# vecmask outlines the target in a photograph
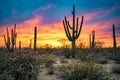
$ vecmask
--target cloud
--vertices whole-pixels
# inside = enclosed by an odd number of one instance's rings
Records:
[[[39,8],[42,10],[45,11],[53,7],[53,4],[48,4]]]
[[[44,24],[46,23],[41,23],[43,20],[45,18],[49,20],[50,20],[50,18],[46,18],[46,16],[44,16],[40,13],[41,9],[41,7],[32,12],[34,13],[33,17],[26,20],[18,23],[17,26],[17,34],[18,32],[17,44],[18,46],[18,41],[22,41],[22,46],[27,46],[28,48],[30,39],[32,39],[32,43],[33,43],[34,35],[34,27],[37,26],[37,47],[38,47],[42,46],[46,44],[50,44],[55,46],[59,46],[61,44],[58,41],[58,40],[63,39],[67,39],[62,22],[62,20],[60,21],[55,21],[50,23]],[[103,10],[99,11],[93,11],[92,13],[90,12],[86,12],[84,15],[85,17],[81,33],[78,39],[77,40],[76,44],[79,44],[81,42],[86,44],[87,46],[89,43],[89,34],[91,34],[91,31],[94,30],[96,31],[96,42],[97,40],[105,42],[105,46],[112,46],[112,24],[115,24],[116,26],[117,31],[116,35],[118,35],[120,33],[119,30],[120,20],[120,16],[115,16],[115,17],[108,20],[101,20],[101,18],[105,18],[103,17],[108,15],[104,14],[102,14],[100,13],[105,11]],[[0,41],[1,39],[0,45],[4,46],[4,40],[2,36],[2,35],[6,34],[6,30],[5,27],[8,26],[10,30],[14,25],[5,25],[7,26],[0,26],[1,27],[0,36]],[[52,5],[48,5],[45,7],[44,5],[43,10],[49,9],[54,6]],[[119,47],[120,44],[120,36],[117,36],[117,41]],[[72,24],[72,16],[68,17],[67,17],[71,24]],[[78,15],[79,19],[79,25],[81,20],[81,15]],[[66,41],[69,43],[70,45],[70,41]],[[96,19],[100,19],[99,20],[95,21]]]

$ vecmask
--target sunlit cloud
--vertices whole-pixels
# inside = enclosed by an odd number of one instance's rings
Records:
[[[62,15],[62,13],[65,14],[64,11],[60,13],[58,14],[60,15],[54,14],[52,14],[56,11],[51,8],[53,8],[57,10],[55,4],[51,3],[47,3],[47,4],[40,6],[32,10],[31,13],[32,17],[31,17],[19,22],[17,22],[17,27],[16,31],[18,35],[17,36],[17,48],[20,40],[22,43],[22,47],[29,47],[30,39],[32,39],[32,45],[33,47],[34,39],[34,28],[36,25],[37,29],[37,47],[46,46],[44,45],[49,44],[55,47],[62,46],[62,44],[60,41],[61,39],[65,39],[67,40],[67,44],[69,45],[71,44],[69,40],[67,38],[64,29],[62,21],[64,19],[64,16],[67,16],[67,18],[70,22],[70,25],[72,25],[72,15],[71,13],[67,15],[63,15],[62,20],[61,17],[58,17]],[[76,10],[77,15],[79,19],[79,26],[81,21],[81,17],[82,15],[84,16],[84,20],[82,30],[79,37],[76,42],[77,45],[81,44],[79,43],[83,43],[87,46],[89,46],[89,34],[91,34],[92,30],[95,30],[95,41],[98,41],[105,42],[104,48],[105,47],[111,47],[113,46],[112,31],[112,25],[115,24],[116,31],[117,45],[118,46],[120,46],[120,35],[119,37],[120,31],[120,27],[119,29],[120,21],[120,16],[113,16],[108,19],[106,19],[106,15],[108,17],[114,12],[115,12],[120,9],[119,3],[116,3],[111,7],[106,10],[107,8],[90,11],[83,12],[85,13],[83,14],[78,14],[77,11],[79,10]],[[4,41],[3,35],[6,35],[6,27],[8,27],[10,33],[10,31],[14,26],[14,24],[8,24],[6,23],[5,25],[1,25],[0,28],[0,46],[5,46]],[[11,8],[11,12],[13,15],[15,14],[17,13],[17,9],[15,8]],[[53,15],[57,15],[56,16],[56,17],[61,18],[57,21],[55,20],[58,18],[54,18]],[[50,16],[47,11],[52,10],[52,12]],[[53,22],[50,22],[50,23],[46,21],[46,23],[43,22],[46,20],[50,21],[53,20]],[[15,17],[13,16],[12,20]],[[9,21],[13,21],[11,20],[9,19]],[[59,21],[60,19],[61,21]],[[44,15],[45,14],[47,15]],[[48,17],[49,16],[51,17]]]

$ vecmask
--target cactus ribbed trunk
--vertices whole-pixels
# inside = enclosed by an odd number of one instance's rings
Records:
[[[75,41],[72,41],[72,56],[74,59],[75,55],[75,47],[76,49]]]
[[[37,38],[37,27],[35,25],[34,32],[34,50],[36,50],[36,46]]]
[[[115,25],[113,23],[113,42],[114,52],[115,56],[117,56],[116,49],[116,42],[115,29]]]
[[[75,43],[76,39],[78,39],[79,36],[81,31],[83,22],[84,16],[82,16],[80,27],[78,29],[78,17],[75,21],[75,7],[73,4],[73,9],[72,13],[73,17],[73,23],[71,27],[68,20],[67,19],[65,15],[65,20],[63,20],[63,23],[66,35],[69,41],[71,41],[72,45],[72,56],[74,59],[75,55],[75,51],[76,47]],[[76,21],[76,26],[75,24]],[[71,30],[71,31],[70,32],[70,30]],[[72,32],[72,33],[71,34],[71,32]]]

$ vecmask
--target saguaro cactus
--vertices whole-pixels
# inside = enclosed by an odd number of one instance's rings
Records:
[[[8,31],[8,28],[6,28],[7,29],[7,37],[5,37],[5,35],[4,35],[4,41],[5,41],[5,44],[8,50],[10,52],[11,50],[12,52],[14,51],[14,46],[16,46],[16,38],[17,38],[17,33],[16,33],[16,24],[15,24],[14,29],[11,30],[11,39],[10,39],[10,36],[9,36],[9,31]],[[11,41],[10,40],[11,40]],[[11,43],[10,43],[11,42]],[[10,48],[11,47],[11,48]]]
[[[96,47],[95,46],[95,30],[93,30],[92,33],[92,48]]]
[[[11,40],[12,46],[11,50],[13,51],[14,49],[15,46],[16,48],[16,40],[17,36],[16,29],[16,25],[15,23],[14,29],[11,30]]]
[[[35,25],[34,32],[34,50],[36,50],[36,46],[37,38],[37,27]]]
[[[4,39],[6,47],[10,53],[10,40],[8,28],[6,28],[7,32],[7,36],[6,38],[4,34]]]
[[[114,52],[115,56],[117,56],[116,49],[116,42],[115,29],[115,25],[113,23],[113,42]]]
[[[21,48],[21,41],[19,41],[19,51]]]
[[[91,35],[89,35],[89,45],[91,49]]]
[[[65,15],[65,20],[63,20],[63,23],[66,35],[68,39],[68,40],[72,42],[72,56],[74,59],[75,55],[75,46],[76,48],[75,44],[76,38],[77,40],[79,36],[81,31],[83,22],[84,16],[82,16],[80,27],[78,29],[78,16],[75,22],[75,7],[73,4],[73,9],[72,13],[73,17],[73,24],[74,25],[70,26],[69,22],[66,17]],[[75,24],[76,21],[76,26]],[[71,31],[70,32],[70,30],[71,30]],[[73,33],[70,33],[71,32]]]
[[[29,49],[30,48],[31,50],[32,43],[32,39],[30,39]]]

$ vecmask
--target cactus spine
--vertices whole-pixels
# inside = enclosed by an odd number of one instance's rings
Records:
[[[72,13],[73,17],[73,24],[74,25],[70,26],[69,22],[66,17],[65,15],[65,20],[63,20],[63,23],[66,35],[68,39],[68,40],[72,42],[72,56],[74,59],[75,55],[75,46],[76,48],[75,44],[76,38],[77,40],[79,36],[81,31],[83,22],[84,16],[82,16],[80,27],[79,29],[78,26],[78,16],[75,22],[75,7],[73,4],[73,9]],[[72,34],[70,34],[70,30],[72,30]],[[76,21],[76,26],[75,24]]]
[[[93,30],[92,33],[92,46],[91,44],[92,48],[95,48],[95,30]]]
[[[10,40],[9,31],[8,28],[5,29],[7,30],[7,37],[5,37],[5,35],[4,35],[4,41],[5,41],[5,44],[9,52],[12,51],[12,52],[14,51],[14,48],[16,46],[16,38],[17,38],[17,33],[16,33],[16,24],[15,24],[14,29],[11,30],[11,39]],[[10,42],[12,42],[10,43]],[[11,41],[10,41],[11,40]],[[11,47],[11,48],[10,48]]]
[[[37,27],[35,25],[34,32],[34,50],[36,50],[36,46],[37,38]]]
[[[115,29],[115,25],[113,23],[113,42],[114,52],[115,56],[117,56],[116,49],[116,42]]]

